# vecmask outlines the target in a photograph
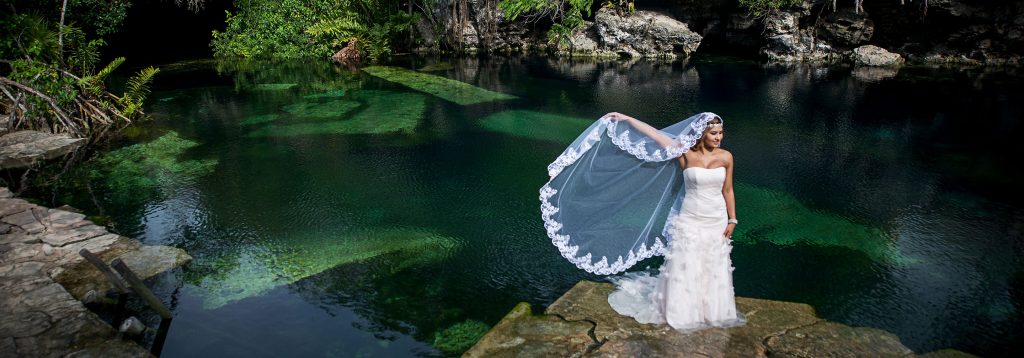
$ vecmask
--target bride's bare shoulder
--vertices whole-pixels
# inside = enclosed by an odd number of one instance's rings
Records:
[[[718,149],[722,152],[719,153],[719,158],[724,161],[728,164],[732,164],[733,160],[733,156],[732,153],[727,150],[723,149]]]

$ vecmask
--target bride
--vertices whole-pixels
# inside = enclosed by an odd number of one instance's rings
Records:
[[[736,311],[729,254],[731,235],[737,223],[732,185],[733,161],[731,153],[720,148],[723,133],[722,118],[710,112],[701,113],[660,131],[630,116],[613,112],[602,117],[586,131],[548,167],[550,180],[541,190],[542,214],[549,237],[563,256],[585,271],[605,275],[619,273],[650,256],[665,255],[665,262],[657,276],[641,273],[631,273],[616,279],[617,289],[608,298],[610,305],[621,314],[633,317],[641,323],[666,323],[675,329],[687,331],[711,327],[728,327],[746,323],[741,314]]]

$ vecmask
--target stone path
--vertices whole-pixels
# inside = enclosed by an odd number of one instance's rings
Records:
[[[38,161],[50,159],[68,154],[86,143],[86,138],[72,138],[63,134],[53,134],[29,130],[23,130],[0,135],[0,169],[27,167]]]
[[[120,339],[115,329],[86,308],[80,300],[104,296],[111,286],[97,269],[83,259],[78,253],[84,247],[108,262],[119,257],[142,278],[147,278],[187,263],[191,258],[183,250],[164,246],[143,246],[139,241],[113,234],[85,219],[84,215],[67,211],[42,207],[13,197],[8,189],[0,187],[0,318],[0,357],[59,357],[70,356],[125,357],[150,356],[149,352],[131,341]]]
[[[914,357],[915,353],[902,344],[897,336],[879,329],[864,327],[852,327],[818,318],[811,306],[804,304],[737,297],[737,307],[749,321],[741,327],[707,329],[689,333],[679,333],[666,325],[640,324],[631,318],[617,314],[606,301],[614,288],[613,284],[582,281],[548,307],[544,315],[533,316],[527,303],[520,303],[462,357],[533,357],[548,356],[571,357],[869,357]],[[972,357],[967,354],[952,350],[943,350],[926,354],[921,357]]]

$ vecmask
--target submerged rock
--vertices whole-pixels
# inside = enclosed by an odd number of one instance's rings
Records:
[[[565,143],[569,143],[596,120],[583,118],[525,110],[510,110],[492,114],[480,120],[482,126],[486,129],[521,137]]]
[[[473,320],[466,320],[466,321],[453,325],[435,334],[433,345],[435,348],[448,353],[460,353],[464,352],[474,345],[491,327],[482,322]]]
[[[459,81],[440,76],[417,72],[399,67],[387,66],[372,66],[361,69],[368,74],[392,82],[462,105],[469,105],[493,101],[517,99],[513,95],[492,91]]]
[[[208,258],[192,264],[196,271],[206,271],[212,273],[194,279],[192,288],[203,298],[204,308],[213,309],[247,298],[261,295],[279,286],[291,284],[338,266],[380,258],[390,259],[389,267],[393,273],[412,267],[440,262],[448,258],[462,246],[460,240],[427,230],[404,228],[382,228],[377,230],[370,230],[340,234],[302,233],[274,238],[257,247],[249,247],[223,252],[220,257]]]

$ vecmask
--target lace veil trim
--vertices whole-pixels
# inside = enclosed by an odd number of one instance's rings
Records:
[[[578,144],[569,147],[548,166],[549,181],[540,190],[541,212],[547,234],[562,256],[580,268],[588,272],[603,275],[609,275],[624,271],[638,262],[656,255],[665,255],[667,251],[667,240],[663,240],[663,236],[667,237],[667,230],[662,230],[662,235],[657,237],[650,246],[643,242],[628,252],[627,257],[618,256],[614,262],[609,263],[609,257],[603,256],[595,263],[592,252],[581,253],[578,246],[570,243],[570,235],[561,233],[562,225],[554,216],[561,209],[549,200],[559,192],[550,186],[551,181],[567,167],[575,163],[602,138],[605,132],[615,146],[642,161],[649,162],[660,162],[677,158],[694,146],[701,137],[709,121],[718,116],[708,111],[697,115],[695,120],[675,133],[664,132],[675,129],[676,125],[667,128],[662,132],[675,140],[675,144],[668,147],[649,151],[646,137],[642,135],[636,140],[631,140],[630,125],[603,117],[589,130]]]

